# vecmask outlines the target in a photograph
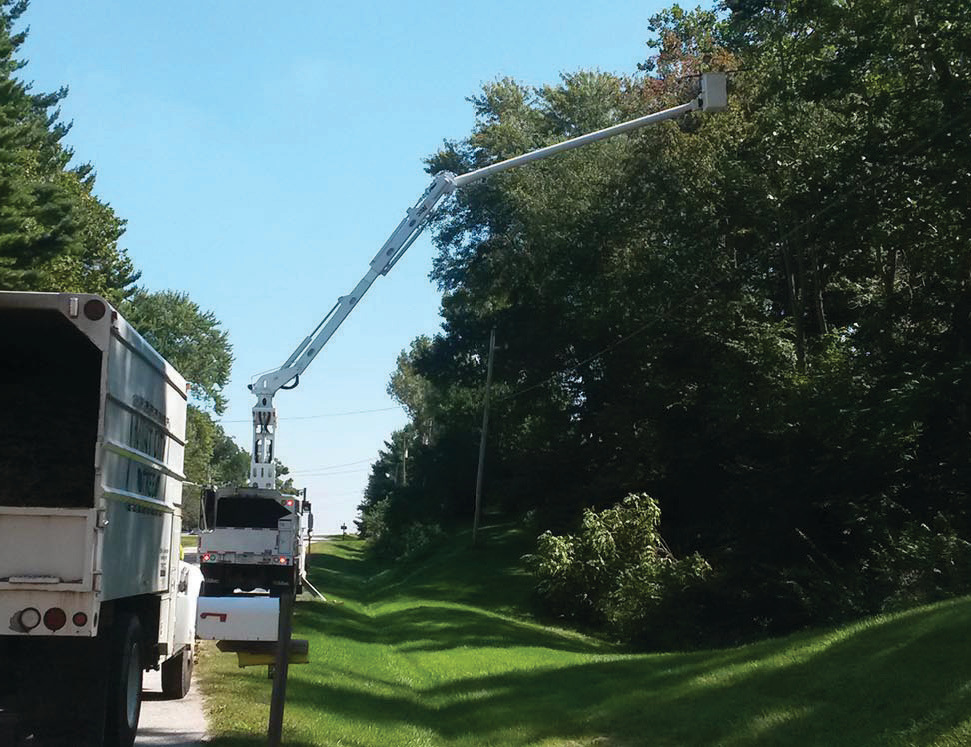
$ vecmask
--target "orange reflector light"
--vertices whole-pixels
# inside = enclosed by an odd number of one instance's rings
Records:
[[[66,623],[66,614],[61,608],[50,608],[45,612],[43,619],[44,625],[50,630],[55,632],[63,627]]]
[[[88,618],[85,612],[77,612],[73,615],[72,620],[73,624],[77,627],[82,627],[86,625]]]
[[[288,560],[285,556],[280,556],[279,559],[279,563],[282,564],[287,564]]]

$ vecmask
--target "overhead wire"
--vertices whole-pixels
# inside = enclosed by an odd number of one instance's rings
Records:
[[[287,474],[300,474],[310,472],[316,472],[337,469],[345,467],[354,466],[374,461],[373,459],[369,458],[351,462],[326,466],[313,467],[300,470],[293,470]]]
[[[283,420],[289,421],[296,420],[303,420],[350,416],[357,415],[384,412],[401,409],[399,405],[390,407],[362,410],[343,412],[315,414],[315,415],[277,417],[278,421]],[[217,420],[213,422],[224,424],[250,423],[252,419],[243,419],[241,420]]]

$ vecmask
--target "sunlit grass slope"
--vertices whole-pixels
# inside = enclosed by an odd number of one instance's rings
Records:
[[[971,745],[971,599],[960,599],[830,630],[807,633],[738,648],[685,654],[626,655],[596,640],[531,622],[520,612],[529,581],[517,570],[522,538],[509,529],[492,528],[483,547],[471,551],[465,536],[407,573],[382,571],[367,559],[361,542],[341,539],[316,548],[311,577],[330,602],[302,601],[298,606],[295,637],[310,639],[311,664],[291,668],[284,742],[289,745],[391,746],[396,745],[827,745]],[[212,653],[201,666],[215,746],[264,744],[270,689],[265,668],[238,670],[233,656]]]

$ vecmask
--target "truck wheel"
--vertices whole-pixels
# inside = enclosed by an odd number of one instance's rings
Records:
[[[161,664],[161,681],[163,694],[170,699],[180,699],[186,696],[190,690],[193,667],[193,652],[191,647],[187,646],[174,656]]]
[[[116,619],[109,651],[109,679],[105,739],[107,747],[131,747],[135,740],[140,712],[142,683],[142,653],[143,641],[141,625],[137,616],[127,612]]]

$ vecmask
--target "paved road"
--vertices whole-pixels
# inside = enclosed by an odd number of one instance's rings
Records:
[[[203,702],[195,673],[192,686],[188,695],[180,700],[167,700],[162,697],[160,672],[146,672],[143,683],[143,702],[140,717],[138,735],[135,744],[139,746],[194,747],[203,744],[206,738],[206,723],[204,715]],[[185,556],[187,561],[194,562],[195,548],[190,553],[187,549]]]
[[[163,698],[161,691],[160,672],[150,672],[145,675],[143,690],[143,701],[137,738],[135,744],[140,746],[195,747],[204,743],[206,738],[206,725],[201,694],[197,682],[193,682],[192,688],[187,696],[180,700],[168,700]]]

